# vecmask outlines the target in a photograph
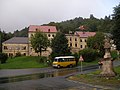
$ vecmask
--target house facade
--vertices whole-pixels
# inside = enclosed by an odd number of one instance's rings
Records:
[[[95,32],[87,32],[81,31],[77,31],[73,34],[66,34],[67,40],[68,38],[68,44],[70,48],[71,46],[71,51],[72,53],[76,53],[80,51],[81,50],[82,50],[87,47],[87,38],[95,35],[97,33]]]
[[[28,51],[29,49],[28,42],[28,38],[26,37],[14,37],[2,43],[2,52],[7,54],[9,57],[16,56],[17,53],[20,53],[21,55],[28,56],[29,55]]]
[[[28,33],[29,45],[29,55],[31,56],[35,56],[39,54],[35,53],[35,50],[32,48],[31,43],[31,38],[34,34],[38,32],[42,32],[47,35],[47,36],[50,41],[50,43],[52,39],[56,36],[57,30],[55,26],[43,26],[35,25],[31,25],[30,24]],[[47,51],[43,51],[42,54],[42,56],[49,56],[51,54],[52,50],[49,46],[46,50]]]

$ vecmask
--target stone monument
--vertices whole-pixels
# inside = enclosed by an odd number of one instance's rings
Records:
[[[100,75],[103,76],[111,77],[116,75],[113,68],[113,59],[111,58],[110,49],[111,49],[110,38],[109,37],[105,37],[104,44],[105,53],[104,57],[101,61],[102,67],[102,73],[101,71]]]

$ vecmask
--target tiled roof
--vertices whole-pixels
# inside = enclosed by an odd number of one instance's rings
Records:
[[[56,26],[44,26],[34,25],[30,25],[29,28],[29,32],[34,32],[38,31],[47,32],[57,32]]]
[[[75,35],[79,35],[81,37],[88,37],[93,36],[97,33],[95,32],[83,32],[77,31],[76,30]]]
[[[28,37],[14,37],[10,39],[2,43],[5,44],[28,44]]]

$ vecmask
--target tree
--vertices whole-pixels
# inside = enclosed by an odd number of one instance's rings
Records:
[[[59,32],[55,35],[57,36],[53,38],[55,39],[52,40],[51,48],[52,46],[52,53],[53,57],[57,56],[61,56],[62,54],[62,56],[66,55],[70,55],[71,53],[70,52],[70,48],[68,46],[68,41],[65,36],[66,35],[60,32]]]
[[[22,30],[18,31],[19,30],[14,31],[14,33],[13,33],[15,37],[28,37],[28,32],[29,28],[27,27],[23,28]]]
[[[96,60],[98,56],[98,54],[97,50],[89,48],[86,48],[82,50],[79,52],[80,56],[81,54],[85,62],[91,62]]]
[[[118,50],[120,50],[120,3],[118,6],[114,7],[114,12],[113,16],[114,26],[112,34],[113,34],[113,38],[115,42],[117,49]]]
[[[31,38],[31,44],[34,49],[36,53],[40,53],[40,57],[43,50],[44,51],[45,51],[49,45],[49,41],[45,33],[44,35],[42,32],[36,32],[35,35],[34,34]]]
[[[100,32],[97,32],[95,36],[91,37],[90,36],[87,40],[87,46],[90,48],[95,49],[102,53],[103,55],[104,49],[104,45],[103,47],[104,43],[104,34]]]
[[[0,60],[1,64],[6,63],[7,59],[8,59],[8,55],[4,53],[0,53]]]
[[[13,34],[9,32],[9,33],[4,32],[6,31],[1,31],[1,28],[0,31],[0,52],[2,52],[2,43],[7,40],[11,38],[12,36],[13,38]]]
[[[2,33],[0,31],[0,52],[2,52]]]

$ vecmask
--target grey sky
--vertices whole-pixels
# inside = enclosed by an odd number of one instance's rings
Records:
[[[0,28],[5,31],[8,32],[12,32],[18,29],[19,30],[23,29],[23,28],[28,26],[31,25],[39,25],[51,22],[51,21],[58,22],[67,20],[72,19],[76,17],[81,17],[86,18],[90,16],[90,14],[93,14],[95,17],[100,18],[104,18],[105,15],[107,15],[107,16],[113,13],[113,7],[114,7],[119,4],[119,0],[0,0]]]

